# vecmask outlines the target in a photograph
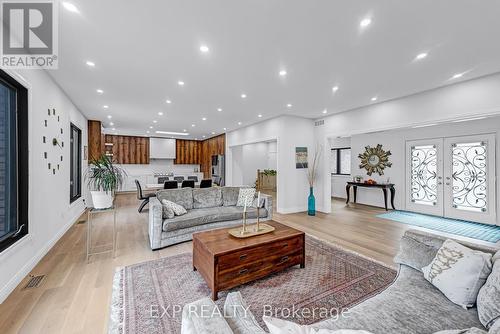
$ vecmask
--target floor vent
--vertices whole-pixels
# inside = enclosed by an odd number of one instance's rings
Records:
[[[45,277],[45,275],[34,276],[30,275],[30,279],[29,280],[23,288],[22,290],[29,289],[38,288],[41,284]]]

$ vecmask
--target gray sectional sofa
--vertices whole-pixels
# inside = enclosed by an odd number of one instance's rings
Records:
[[[213,187],[209,188],[188,188],[161,190],[157,192],[157,196],[150,199],[149,206],[149,236],[151,249],[158,249],[182,242],[192,240],[192,234],[196,232],[213,229],[241,225],[243,215],[243,207],[236,206],[240,187]],[[187,214],[168,219],[164,219],[161,201],[163,198],[183,206],[187,210]],[[272,220],[272,197],[267,195],[261,195],[259,214],[262,221]],[[254,223],[257,219],[256,198],[253,207],[247,208],[247,223]]]
[[[477,308],[464,309],[448,300],[441,292],[425,279],[420,268],[430,263],[445,240],[443,237],[414,230],[410,230],[405,233],[401,241],[400,251],[394,260],[401,265],[398,276],[394,283],[381,293],[351,308],[348,314],[337,319],[328,319],[312,326],[316,329],[328,329],[333,331],[348,330],[363,330],[376,334],[485,334],[500,334],[500,318],[494,322],[491,328],[486,329],[480,321]],[[229,333],[250,334],[261,333],[255,328],[255,322],[251,313],[247,313],[245,318],[240,319],[218,318],[196,318],[186,312],[183,316],[183,334],[204,333],[213,334]],[[457,241],[470,248],[493,254],[494,272],[500,267],[500,252],[498,247],[489,247]],[[194,303],[203,305],[209,309],[217,307],[208,297]],[[496,304],[496,311],[489,315],[494,317],[499,315],[500,301],[490,300],[490,306]],[[188,303],[185,309],[190,308]],[[222,323],[227,321],[226,326]]]

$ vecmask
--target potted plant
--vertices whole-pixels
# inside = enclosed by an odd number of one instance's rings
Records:
[[[92,199],[94,208],[99,209],[103,209],[112,207],[114,198],[115,191],[121,187],[126,173],[122,168],[114,165],[111,158],[107,155],[103,153],[99,158],[90,160],[88,170],[86,176]]]

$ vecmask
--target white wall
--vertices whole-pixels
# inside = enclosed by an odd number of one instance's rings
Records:
[[[234,147],[232,149],[234,153],[232,162],[233,166],[233,184],[254,186],[257,176],[257,170],[272,169],[276,169],[277,163],[276,159],[277,149],[276,141],[271,142],[262,142]],[[239,158],[235,159],[235,154]]]
[[[87,120],[79,111],[45,71],[39,70],[25,70],[17,72],[8,72],[29,89],[29,145],[30,149],[29,160],[29,234],[8,249],[0,253],[0,303],[4,300],[54,244],[71,226],[85,209],[84,199],[87,194],[86,185],[82,185],[83,197],[71,204],[69,200],[70,196],[69,182],[70,178],[69,161],[70,151],[69,139],[70,121],[82,130],[82,151],[87,142]],[[61,125],[64,131],[63,139],[66,144],[62,150],[63,160],[58,173],[54,175],[46,168],[47,164],[43,156],[49,144],[42,144],[42,137],[51,135],[44,126],[48,108],[55,108],[57,114],[61,116]],[[82,171],[86,170],[87,162],[83,161]]]
[[[352,180],[352,175],[335,175],[331,174],[331,196],[339,198],[347,198],[345,188],[346,182]],[[341,137],[339,138],[329,138],[330,149],[339,148],[345,148],[351,146],[351,137]]]
[[[405,196],[408,191],[406,184],[406,151],[406,141],[412,140],[436,138],[461,136],[492,133],[496,134],[496,171],[493,177],[497,178],[500,173],[500,117],[491,117],[486,119],[466,122],[444,124],[425,128],[392,130],[369,134],[354,135],[351,139],[351,146],[353,154],[351,166],[352,174],[374,179],[378,182],[385,182],[389,177],[391,182],[395,184],[396,188],[396,193],[395,202],[396,208],[405,209]],[[376,174],[367,177],[366,170],[359,168],[359,159],[357,155],[363,152],[366,145],[375,146],[382,143],[384,150],[390,150],[392,154],[389,159],[394,165],[390,168],[385,168],[383,177]],[[380,190],[376,189],[364,189],[358,189],[357,196],[358,203],[383,207],[383,197]],[[499,224],[498,213],[500,209],[500,202],[497,197],[497,224]],[[500,183],[497,181],[497,194],[500,194]]]
[[[277,149],[276,169],[277,173],[277,211],[281,213],[299,212],[307,209],[308,184],[306,174],[307,169],[295,169],[295,147],[308,147],[309,156],[313,156],[315,147],[314,140],[314,124],[312,120],[296,117],[282,116],[226,133],[226,177],[229,185],[237,185],[243,182],[241,161],[243,152],[242,145],[268,141],[276,141]]]
[[[316,127],[315,136],[316,140],[324,145],[324,155],[329,151],[328,138],[385,130],[420,124],[449,121],[453,119],[483,115],[500,114],[500,73],[480,78],[409,96],[337,114],[324,118],[324,125]],[[328,159],[323,159],[319,173],[317,197],[318,209],[325,212],[331,212],[331,185]]]

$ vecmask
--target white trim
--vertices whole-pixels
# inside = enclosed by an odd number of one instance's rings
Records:
[[[31,271],[48,252],[66,232],[70,229],[85,210],[84,209],[69,221],[69,223],[63,226],[63,227],[45,246],[40,249],[38,253],[33,256],[9,281],[0,291],[0,304],[4,302],[5,300]],[[15,248],[22,246],[26,242],[31,240],[31,238],[22,239],[15,244]]]

